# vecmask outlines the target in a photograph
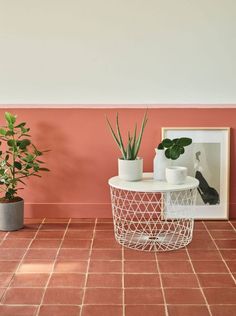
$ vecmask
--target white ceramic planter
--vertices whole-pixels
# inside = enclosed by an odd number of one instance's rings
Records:
[[[166,169],[170,164],[169,158],[168,160],[165,155],[165,150],[155,149],[156,155],[154,158],[153,165],[153,175],[154,179],[160,181],[164,181],[166,180],[166,176],[165,171]]]
[[[24,200],[22,199],[20,200],[15,202],[7,203],[0,203],[0,230],[3,231],[12,231],[21,229],[23,227],[24,211]]]
[[[119,178],[128,181],[138,181],[142,179],[143,169],[143,160],[142,158],[138,158],[135,160],[130,160],[118,159],[118,174]]]
[[[187,169],[186,167],[174,166],[172,167],[170,167],[166,168],[166,179],[168,183],[176,185],[185,183],[187,175]]]

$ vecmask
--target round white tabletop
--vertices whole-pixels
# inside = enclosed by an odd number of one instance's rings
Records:
[[[110,178],[108,182],[110,186],[111,186],[118,189],[126,190],[138,192],[163,192],[178,191],[182,191],[191,189],[195,188],[199,185],[199,181],[195,178],[191,177],[188,176],[185,183],[183,184],[178,185],[174,185],[170,184],[165,181],[158,181],[154,179],[153,178],[153,173],[143,173],[143,177],[142,180],[138,181],[130,182],[132,181],[126,181],[121,179],[117,176]]]

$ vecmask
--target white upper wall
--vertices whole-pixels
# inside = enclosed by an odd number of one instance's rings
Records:
[[[0,104],[150,104],[236,104],[236,0],[19,0],[0,0]]]

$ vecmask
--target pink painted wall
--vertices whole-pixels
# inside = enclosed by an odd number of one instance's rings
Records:
[[[111,217],[109,190],[106,180],[117,174],[117,159],[119,152],[107,128],[105,121],[105,113],[114,121],[117,109],[10,109],[11,113],[17,114],[20,121],[27,121],[32,130],[31,134],[36,145],[41,149],[52,149],[44,156],[51,173],[45,173],[42,179],[35,178],[28,181],[28,187],[21,193],[26,203],[26,217],[40,217],[44,216],[51,217]],[[236,218],[236,179],[235,174],[236,168],[235,164],[236,156],[236,139],[235,135],[236,125],[236,109],[165,109],[149,109],[148,115],[149,120],[146,128],[140,153],[144,160],[144,171],[152,171],[152,164],[154,153],[154,149],[161,139],[161,127],[184,127],[188,126],[199,127],[231,127],[231,145],[230,218]],[[135,121],[140,123],[144,113],[144,109],[119,109],[122,130],[128,127],[133,128]],[[3,117],[5,109],[0,109],[0,123],[4,124]]]

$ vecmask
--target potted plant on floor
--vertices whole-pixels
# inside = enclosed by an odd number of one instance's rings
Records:
[[[155,150],[156,154],[153,167],[154,167],[154,179],[161,181],[164,181],[166,178],[165,174],[166,170],[170,165],[170,161],[173,160],[177,160],[185,151],[184,147],[189,146],[192,142],[192,138],[182,137],[180,138],[176,138],[172,140],[168,138],[162,140],[162,141]]]
[[[20,123],[16,123],[16,116],[6,111],[5,115],[6,125],[0,128],[0,143],[1,147],[0,154],[0,190],[1,194],[0,203],[0,230],[7,231],[19,230],[23,227],[24,211],[24,200],[18,196],[18,191],[23,188],[18,185],[25,185],[25,179],[33,176],[42,177],[38,174],[42,171],[49,171],[49,169],[42,167],[43,161],[39,160],[38,157],[43,155],[43,152],[38,150],[30,141],[29,128],[27,128],[25,122]]]
[[[106,118],[108,125],[112,135],[122,154],[122,157],[118,159],[118,174],[121,179],[128,181],[136,181],[141,180],[143,171],[143,159],[137,156],[139,151],[142,139],[144,130],[146,126],[147,120],[147,111],[146,111],[142,121],[141,128],[138,136],[137,133],[137,122],[135,125],[133,136],[129,131],[128,134],[127,144],[125,146],[121,133],[119,123],[119,117],[117,112],[116,117],[116,133],[107,117]]]

